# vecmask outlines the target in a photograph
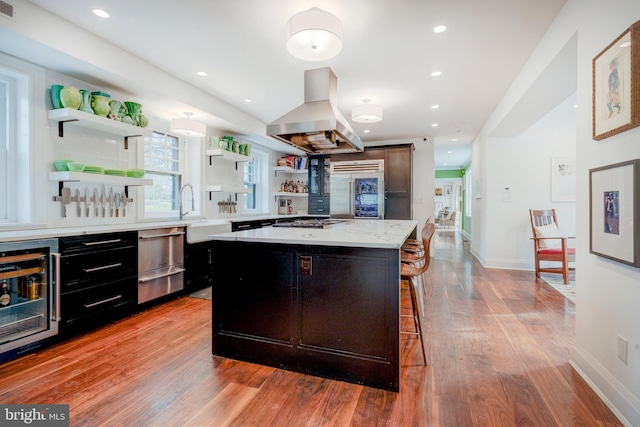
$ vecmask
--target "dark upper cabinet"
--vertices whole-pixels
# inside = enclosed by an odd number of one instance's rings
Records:
[[[384,150],[385,166],[385,219],[398,219],[407,220],[412,218],[412,159],[413,145],[408,145],[395,148],[388,148]]]
[[[326,156],[309,157],[309,196],[328,196],[330,192],[330,158]]]
[[[329,215],[330,181],[330,157],[326,156],[311,156],[309,159],[309,175],[308,186],[309,190],[308,209],[309,214],[324,215]]]

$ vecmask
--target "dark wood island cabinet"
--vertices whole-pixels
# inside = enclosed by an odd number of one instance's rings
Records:
[[[415,227],[415,221],[386,221],[360,220],[332,230],[266,228],[211,236],[215,275],[212,281],[213,319],[213,354],[393,391],[399,391],[399,247]]]

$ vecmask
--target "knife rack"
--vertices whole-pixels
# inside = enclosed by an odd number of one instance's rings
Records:
[[[125,187],[124,197],[120,196],[123,193],[114,193],[111,186],[109,193],[111,196],[106,195],[106,190],[99,197],[94,191],[94,196],[81,196],[78,194],[71,196],[71,188],[60,187],[59,191],[61,193],[57,196],[53,196],[53,202],[62,202],[63,213],[63,217],[67,217],[67,206],[76,203],[77,217],[82,217],[82,210],[81,204],[84,204],[84,209],[86,213],[85,217],[90,217],[89,213],[92,205],[93,209],[96,213],[94,217],[99,217],[98,212],[99,208],[102,213],[101,217],[120,217],[120,212],[122,212],[122,217],[126,216],[127,206],[135,200],[129,197]],[[85,188],[85,195],[87,193]],[[106,213],[108,209],[109,214]]]
[[[58,184],[58,196],[54,197],[54,201],[58,201],[60,200],[55,198],[57,197],[62,197],[62,193],[64,186],[64,182],[66,181],[59,181]],[[124,185],[124,192],[128,199],[126,200],[129,200],[129,185]],[[132,198],[131,201],[133,201]]]

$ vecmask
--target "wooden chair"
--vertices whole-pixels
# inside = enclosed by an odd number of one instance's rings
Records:
[[[448,217],[440,221],[440,225],[443,226],[450,227],[448,226],[455,227],[456,223],[456,211],[452,211]]]
[[[419,312],[419,304],[416,289],[419,285],[418,280],[429,268],[431,259],[430,252],[430,243],[435,231],[435,224],[431,223],[426,223],[421,233],[422,246],[424,247],[423,258],[419,266],[405,263],[401,263],[401,279],[409,281],[409,288],[412,306],[412,315],[414,322],[416,332],[412,332],[400,331],[403,334],[417,335],[419,337],[422,351],[424,364],[427,365],[427,353],[423,334],[422,317]]]
[[[569,272],[575,270],[568,264],[575,261],[575,248],[568,248],[567,239],[573,239],[576,237],[563,237],[558,230],[555,209],[547,210],[536,210],[530,209],[530,217],[534,244],[535,266],[536,277],[540,277],[540,272],[559,274],[563,275],[564,284],[569,284]],[[541,262],[550,262],[561,262],[561,267],[541,267]]]

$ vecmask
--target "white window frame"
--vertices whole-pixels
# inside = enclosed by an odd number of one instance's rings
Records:
[[[183,177],[185,157],[184,143],[179,137],[166,132],[158,131],[154,131],[151,140],[145,140],[142,152],[143,160],[143,166],[147,175],[158,175],[172,177],[174,181],[171,198],[171,209],[159,210],[152,211],[148,209],[146,196],[143,205],[144,218],[171,218],[179,216],[179,194],[182,183]],[[154,144],[154,139],[159,137],[166,138],[164,137],[175,138],[178,142],[178,171],[159,168],[147,167],[146,144]],[[145,195],[152,190],[151,185],[145,189]],[[170,158],[165,158],[164,161],[170,161]]]
[[[0,203],[7,208],[0,213],[0,227],[21,227],[46,220],[46,208],[40,192],[33,191],[33,183],[46,180],[45,154],[48,148],[41,146],[34,150],[36,142],[41,145],[46,138],[46,133],[41,126],[37,127],[33,124],[45,121],[44,99],[45,87],[45,74],[43,69],[35,65],[4,54],[0,53],[0,78],[6,85],[4,97],[0,98],[3,105],[0,109],[2,117],[0,124],[3,133],[0,139],[0,143],[6,150],[4,154],[5,163],[0,165],[6,186],[5,192],[0,192]]]
[[[243,212],[247,214],[254,214],[269,213],[269,178],[270,152],[255,146],[252,146],[251,156],[253,157],[255,184],[255,209],[247,209],[247,195],[243,195]],[[243,186],[245,183],[244,165],[243,168]]]

